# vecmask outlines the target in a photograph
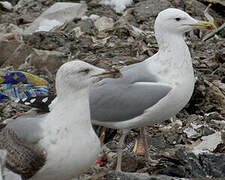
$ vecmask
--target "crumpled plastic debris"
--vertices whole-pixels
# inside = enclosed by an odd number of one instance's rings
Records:
[[[194,145],[192,152],[197,155],[200,153],[207,152],[212,152],[216,149],[219,144],[223,143],[222,136],[221,132],[216,132],[216,133],[206,136],[202,137],[202,142],[197,145]]]
[[[104,163],[101,157],[99,157],[96,161],[96,162],[99,166],[103,166],[104,164]]]
[[[11,99],[15,100],[17,99],[21,99],[33,97],[42,96],[47,96],[49,92],[49,85],[47,81],[29,73],[17,71],[14,71],[2,76],[0,76],[0,103],[6,100]]]

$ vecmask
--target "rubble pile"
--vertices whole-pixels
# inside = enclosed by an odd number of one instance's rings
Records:
[[[225,3],[221,0],[188,0],[184,1],[180,0],[134,0],[124,1],[125,4],[114,4],[106,1],[94,0],[83,1],[75,0],[71,1],[49,0],[9,0],[0,2],[0,76],[12,71],[23,71],[34,74],[48,81],[51,87],[51,92],[55,94],[54,85],[55,73],[62,64],[72,59],[79,59],[106,69],[119,68],[142,61],[157,52],[158,46],[154,36],[153,26],[155,18],[160,11],[169,7],[174,7],[182,9],[197,19],[206,20],[205,8],[211,3],[208,13],[218,28],[225,23]],[[224,166],[225,154],[225,32],[224,27],[218,34],[206,41],[201,41],[208,32],[195,31],[186,35],[186,41],[192,54],[196,80],[194,93],[189,103],[175,118],[174,122],[166,121],[165,123],[148,128],[150,151],[154,158],[161,158],[160,164],[155,167],[146,166],[141,142],[138,129],[134,129],[126,140],[127,144],[124,151],[124,160],[122,166],[122,170],[133,173],[121,173],[112,171],[115,167],[115,155],[118,136],[113,136],[109,138],[103,148],[101,163],[91,169],[80,177],[80,179],[118,179],[122,180],[131,179],[140,180],[151,179],[190,178],[203,178],[207,177],[216,178],[225,177],[225,171]],[[20,106],[14,102],[8,101],[0,104],[0,120],[4,120],[20,113],[28,111],[29,107]],[[138,149],[133,148],[136,142]]]

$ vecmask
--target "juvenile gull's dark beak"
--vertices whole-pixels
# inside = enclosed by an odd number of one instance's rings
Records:
[[[204,21],[197,21],[197,23],[195,24],[187,24],[190,26],[194,26],[194,27],[203,29],[212,30],[216,29],[216,27],[213,23]]]
[[[102,73],[100,74],[94,75],[91,77],[96,77],[102,79],[108,78],[112,78],[116,79],[117,78],[121,78],[122,77],[122,73],[117,69],[115,69],[115,70],[107,72]]]

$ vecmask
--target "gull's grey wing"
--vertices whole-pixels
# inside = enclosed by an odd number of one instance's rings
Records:
[[[36,143],[40,140],[43,136],[41,128],[40,123],[45,115],[42,115],[34,118],[28,117],[21,117],[17,119],[9,121],[5,128],[0,129],[0,149],[4,149],[7,150],[7,156],[6,167],[16,173],[20,174],[22,177],[22,179],[27,179],[31,177],[39,170],[44,166],[46,159],[46,154],[43,148],[38,146]]]
[[[130,84],[122,81],[119,83],[115,83],[115,81],[106,82],[100,86],[96,86],[91,89],[90,96],[90,103],[91,117],[93,120],[105,122],[115,122],[128,120],[140,115],[147,109],[153,106],[168,94],[172,88],[171,86],[157,82],[139,82]]]
[[[145,62],[140,62],[142,63],[133,64],[121,69],[121,72],[123,76],[122,78],[114,79],[104,79],[99,82],[94,84],[93,86],[94,88],[100,86],[107,84],[111,84],[110,85],[114,84],[115,86],[118,84],[131,84],[137,82],[158,82],[158,77],[154,74],[149,71]]]
[[[38,142],[43,136],[42,130],[40,124],[43,120],[45,116],[47,116],[48,113],[44,114],[36,115],[34,117],[30,116],[22,116],[17,118],[13,120],[10,120],[7,125],[6,128],[10,128],[11,129],[15,132],[18,137],[27,143],[31,143],[34,144]]]
[[[16,174],[11,171],[7,169],[4,169],[4,180],[22,180],[20,175]]]

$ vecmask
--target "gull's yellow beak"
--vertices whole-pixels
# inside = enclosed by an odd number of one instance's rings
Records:
[[[195,24],[189,24],[190,26],[194,26],[194,27],[208,30],[212,30],[216,29],[216,27],[213,23],[204,21],[197,21],[197,23]]]
[[[122,74],[119,70],[115,69],[117,70],[102,73],[100,74],[94,75],[91,77],[96,77],[102,79],[108,78],[112,78],[116,79],[117,78],[121,78],[122,76]]]

